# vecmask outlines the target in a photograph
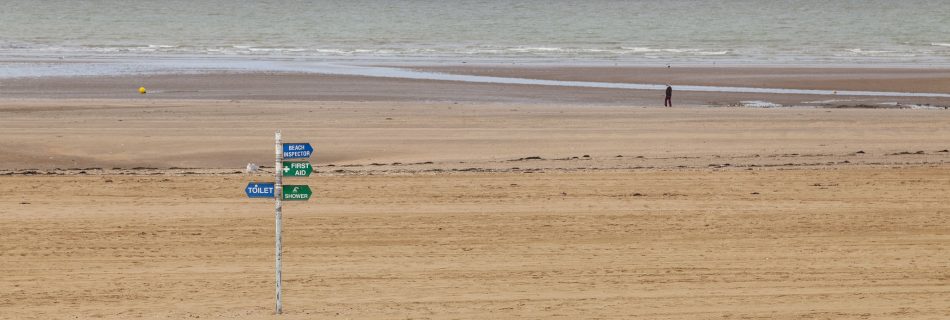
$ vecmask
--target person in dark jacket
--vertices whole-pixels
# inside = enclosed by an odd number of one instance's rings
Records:
[[[671,97],[672,95],[672,87],[669,85],[668,85],[665,92],[666,92],[666,98],[665,96],[664,106],[667,107],[672,107]]]

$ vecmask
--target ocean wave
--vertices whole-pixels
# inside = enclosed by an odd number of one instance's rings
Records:
[[[638,53],[658,52],[662,52],[662,49],[657,49],[646,47],[621,47],[621,49],[631,51],[629,52]]]
[[[895,53],[895,51],[881,50],[867,50],[859,48],[855,48],[853,49],[849,49],[846,51],[856,54],[872,55],[879,54],[886,54]]]
[[[852,99],[832,99],[828,100],[808,101],[806,101],[801,103],[810,104],[826,104],[842,102],[846,102],[855,101]]]
[[[767,101],[752,100],[750,101],[740,101],[741,106],[745,107],[754,108],[776,108],[783,107],[783,105]]]
[[[691,48],[671,48],[657,49],[645,47],[541,47],[516,46],[518,47],[476,47],[454,48],[404,48],[393,51],[398,54],[406,54],[425,53],[453,55],[457,54],[470,55],[484,55],[493,56],[516,55],[547,56],[555,57],[562,56],[581,57],[585,56],[604,57],[643,56],[711,56],[726,55],[730,54],[731,50],[707,50]],[[377,53],[378,49],[373,52]]]
[[[702,49],[692,48],[662,48],[640,47],[620,47],[628,53],[666,53],[673,54],[696,55],[703,55],[707,56],[718,55],[726,55],[731,52],[728,50],[724,50],[710,51]]]
[[[701,55],[725,55],[729,53],[729,51],[725,50],[723,51],[715,51],[701,52],[697,52],[694,54]]]
[[[43,46],[30,43],[17,41],[12,41],[8,40],[0,39],[0,49],[36,49]]]
[[[931,43],[931,46],[948,47],[950,47],[950,43],[938,43],[934,42],[936,43]]]
[[[919,55],[916,53],[904,52],[900,51],[888,50],[870,50],[858,48],[852,49],[847,49],[847,54],[844,56],[853,56],[876,57],[916,57]]]
[[[739,48],[666,47],[643,45],[619,45],[615,43],[600,43],[588,46],[526,45],[436,44],[416,45],[375,45],[344,44],[301,46],[264,45],[252,43],[216,46],[195,45],[173,42],[159,42],[136,44],[87,44],[83,45],[47,44],[0,40],[0,56],[27,57],[32,55],[61,56],[196,56],[234,56],[286,58],[385,58],[490,59],[550,59],[603,60],[654,63],[661,60],[665,63],[718,61],[794,63],[859,63],[863,61],[905,63],[928,63],[950,64],[950,57],[947,50],[931,47],[911,46],[907,45],[894,48],[810,49],[777,52],[763,49]],[[950,43],[933,42],[934,46],[950,48]]]
[[[569,50],[557,47],[518,47],[514,48],[510,48],[506,50],[517,52],[556,52],[569,51]]]

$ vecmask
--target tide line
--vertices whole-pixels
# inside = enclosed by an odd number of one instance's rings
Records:
[[[640,90],[663,90],[667,86],[660,84],[626,83],[552,80],[454,74],[419,71],[400,68],[343,65],[335,64],[315,64],[304,67],[303,71],[321,74],[392,78],[423,80],[449,81],[477,83],[529,85],[572,87],[623,89]],[[675,85],[673,90],[696,92],[747,93],[779,94],[818,95],[906,97],[950,98],[950,94],[944,93],[921,93],[899,92],[802,89],[740,87],[720,86]],[[300,68],[299,64],[293,68]]]

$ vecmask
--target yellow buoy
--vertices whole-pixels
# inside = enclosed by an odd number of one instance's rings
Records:
[[[142,94],[146,94],[147,92],[145,87],[140,87],[138,90],[139,93]]]

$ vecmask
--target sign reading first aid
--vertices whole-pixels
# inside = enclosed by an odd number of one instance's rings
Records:
[[[284,161],[282,164],[282,171],[284,177],[308,177],[313,171],[312,165],[308,162],[297,162]]]

